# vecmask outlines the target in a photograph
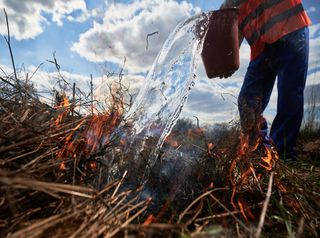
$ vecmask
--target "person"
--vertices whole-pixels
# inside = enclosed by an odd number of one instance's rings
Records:
[[[235,7],[239,8],[238,22],[239,34],[241,39],[245,38],[249,44],[251,49],[251,58],[238,99],[238,106],[242,131],[243,134],[248,137],[249,144],[254,148],[259,141],[266,137],[268,128],[267,123],[263,116],[263,113],[269,102],[272,91],[277,77],[278,98],[277,101],[277,112],[270,129],[270,137],[277,146],[281,158],[286,161],[296,160],[297,156],[296,145],[297,138],[303,118],[304,94],[308,65],[309,37],[308,27],[311,22],[300,0],[225,0],[220,8]]]

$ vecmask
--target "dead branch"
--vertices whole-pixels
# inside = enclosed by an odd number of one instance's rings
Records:
[[[271,195],[272,189],[273,180],[275,172],[273,170],[270,175],[269,181],[268,188],[264,204],[263,205],[263,206],[258,226],[255,234],[255,238],[259,238],[261,234],[262,229],[263,227],[266,214],[270,199]]]
[[[18,83],[18,78],[17,76],[15,64],[12,50],[11,43],[10,30],[8,18],[5,8],[3,8],[4,14],[5,14],[7,30],[7,37],[4,37],[5,40],[9,49],[10,55],[11,60],[13,69],[16,82]]]

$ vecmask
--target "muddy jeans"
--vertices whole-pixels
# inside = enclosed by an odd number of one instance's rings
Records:
[[[242,130],[244,134],[248,133],[263,136],[267,135],[267,124],[262,115],[269,102],[272,90],[277,76],[278,99],[277,100],[277,113],[273,121],[270,131],[270,136],[278,148],[283,159],[287,157],[296,155],[296,139],[298,135],[303,116],[304,96],[303,92],[305,87],[308,65],[309,39],[309,32],[307,26],[289,34],[272,44],[266,45],[264,52],[255,59],[250,62],[239,96],[238,101]]]

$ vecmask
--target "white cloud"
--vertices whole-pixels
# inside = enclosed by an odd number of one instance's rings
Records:
[[[18,78],[22,80],[27,79],[26,74],[31,81],[35,87],[39,95],[41,100],[49,104],[53,101],[52,100],[54,90],[61,91],[59,87],[58,81],[61,81],[61,75],[67,83],[64,91],[69,98],[72,98],[72,92],[73,84],[76,83],[76,92],[79,98],[81,90],[82,100],[84,100],[84,95],[89,95],[90,91],[90,77],[79,74],[69,72],[64,70],[59,73],[55,72],[49,72],[45,71],[41,68],[37,70],[36,66],[31,65],[21,69],[17,69]],[[115,74],[111,76],[99,76],[93,78],[94,94],[94,99],[96,100],[101,104],[108,103],[109,97],[110,95],[108,86],[114,82],[118,82],[120,76]],[[122,82],[124,86],[129,88],[130,94],[133,95],[137,93],[141,86],[143,82],[143,77],[135,75],[123,75]],[[5,65],[0,65],[0,76],[9,76],[14,74],[12,68]]]
[[[314,24],[309,27],[309,30],[310,38],[317,38],[315,37],[319,36],[320,30],[320,23],[316,24]]]
[[[316,7],[312,6],[314,7],[311,7],[305,11],[309,12],[307,13],[311,13],[316,11]]]
[[[250,59],[250,48],[248,44],[244,42],[240,49],[240,68],[231,78],[223,79],[216,78],[214,79],[208,79],[205,74],[203,67],[201,65],[197,73],[199,80],[194,89],[191,93],[183,114],[185,116],[191,117],[194,115],[199,117],[202,122],[212,123],[231,120],[233,118],[237,117],[237,99]],[[310,88],[318,89],[320,84],[319,80],[320,66],[320,37],[316,35],[319,30],[320,24],[315,24],[310,27],[310,37],[309,64],[309,72],[306,85],[305,96],[305,101],[309,102],[310,92]],[[277,110],[277,98],[278,94],[277,87],[277,82],[275,82],[274,88],[267,108],[264,115],[270,123],[272,122]],[[320,100],[318,96],[317,100]]]
[[[121,64],[125,56],[127,60],[126,67],[130,72],[144,72],[148,71],[155,58],[169,34],[180,21],[200,11],[200,9],[185,1],[179,2],[171,0],[135,0],[130,4],[116,3],[108,4],[102,23],[94,22],[93,27],[80,36],[78,41],[73,45],[72,50],[76,52],[83,57],[93,62],[99,62],[110,61],[114,63]],[[148,49],[145,48],[147,44],[146,39],[147,35],[154,32],[159,32],[148,38]]]
[[[33,39],[44,31],[45,25],[49,23],[43,14],[47,14],[51,16],[51,20],[62,27],[64,19],[81,22],[85,21],[88,17],[88,14],[85,1],[83,0],[40,0],[42,1],[34,0],[23,1],[21,0],[0,0],[0,6],[6,9],[9,19],[11,36],[15,37],[18,40]],[[0,18],[0,34],[6,35],[7,31],[4,13],[1,11]],[[79,14],[75,17],[69,14],[77,13]]]

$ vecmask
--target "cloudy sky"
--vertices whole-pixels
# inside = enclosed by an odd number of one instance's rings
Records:
[[[183,1],[161,0],[57,0],[0,0],[0,8],[5,8],[10,21],[11,41],[17,67],[28,72],[33,72],[40,63],[44,63],[34,78],[37,85],[48,86],[54,74],[54,67],[46,61],[52,59],[52,53],[55,52],[63,73],[70,82],[86,85],[90,74],[93,74],[96,85],[106,72],[118,72],[126,57],[125,71],[127,79],[132,87],[138,88],[143,82],[144,77],[169,34],[180,21],[203,11],[217,10],[223,0],[187,0]],[[203,121],[214,122],[229,120],[237,115],[236,100],[249,60],[249,47],[245,42],[241,48],[241,68],[232,78],[220,80],[207,80],[200,64],[198,75],[198,81],[189,98],[184,114],[187,116],[198,115]],[[315,88],[319,89],[320,63],[320,0],[304,0],[304,6],[313,22],[310,32],[310,60],[306,96]],[[0,37],[0,67],[8,73],[12,72],[9,54],[4,38]],[[276,89],[265,115],[271,120],[276,110]],[[5,36],[7,32],[3,12],[0,11],[0,35]],[[146,36],[154,32],[158,33],[149,37],[148,46],[146,40]]]

